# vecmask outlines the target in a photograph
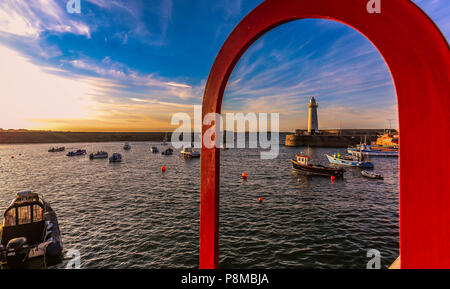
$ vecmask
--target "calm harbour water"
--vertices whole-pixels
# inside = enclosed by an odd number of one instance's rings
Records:
[[[184,160],[176,150],[172,156],[150,153],[149,148],[161,144],[149,142],[130,142],[131,151],[122,151],[123,143],[103,143],[0,145],[0,209],[2,213],[18,191],[29,190],[41,193],[57,213],[65,250],[76,249],[80,251],[82,268],[198,268],[199,227],[200,159]],[[279,158],[261,161],[258,149],[229,149],[221,152],[221,195],[220,268],[365,268],[368,261],[367,250],[374,249],[380,250],[382,267],[389,266],[398,256],[398,160],[394,158],[371,158],[376,170],[384,175],[385,181],[362,178],[359,169],[346,168],[345,179],[332,183],[329,178],[301,176],[292,171],[289,159],[304,149],[281,146]],[[68,150],[87,149],[89,153],[104,150],[111,154],[119,151],[124,157],[123,163],[111,164],[106,160],[89,160],[89,156],[65,157]],[[341,148],[311,148],[308,152],[322,164],[327,165],[325,153],[346,152]],[[47,153],[50,146],[66,146],[66,152]],[[240,174],[247,171],[248,181],[243,181]],[[65,268],[66,260],[53,268]],[[168,167],[166,173],[161,172],[161,165]],[[263,203],[257,203],[260,196],[264,199]]]

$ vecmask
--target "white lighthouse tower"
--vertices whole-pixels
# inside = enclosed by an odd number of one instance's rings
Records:
[[[309,112],[308,115],[308,133],[310,134],[314,134],[319,132],[318,120],[318,116],[317,112],[318,104],[317,104],[315,99],[314,96],[312,96],[308,105]]]

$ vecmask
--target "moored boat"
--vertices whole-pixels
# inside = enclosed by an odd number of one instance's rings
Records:
[[[377,138],[376,142],[373,143],[374,146],[388,148],[399,148],[399,134],[391,129],[389,129],[382,135]]]
[[[351,147],[348,147],[347,151],[349,154],[353,154],[353,152],[361,151],[364,155],[365,154],[369,156],[390,157],[398,157],[399,151],[398,153],[398,148],[392,148],[373,146],[368,145],[364,144],[360,144],[355,147],[349,146]]]
[[[100,151],[94,154],[95,153],[92,153],[90,154],[89,157],[91,160],[94,159],[103,159],[108,158],[108,153],[103,151]]]
[[[162,152],[162,155],[172,155],[173,153],[173,149],[169,148],[165,150]]]
[[[109,159],[110,164],[112,162],[121,162],[122,160],[122,155],[118,153],[113,153],[111,157]]]
[[[49,149],[48,152],[61,152],[65,150],[65,147],[53,147]]]
[[[331,156],[327,154],[327,158],[330,163],[333,164],[344,166],[358,167],[363,168],[372,168],[374,167],[372,163],[366,160],[363,153],[359,151],[354,151],[352,155],[344,156],[339,155],[341,154],[335,154]]]
[[[192,148],[183,147],[183,148],[180,153],[181,153],[183,157],[188,158],[196,158],[200,157],[200,151],[196,151],[195,149],[191,147]]]
[[[86,150],[79,149],[76,151],[72,151],[67,153],[67,156],[77,156],[84,155],[86,154]]]
[[[153,153],[158,153],[159,151],[157,147],[151,147],[150,151]]]
[[[364,170],[362,172],[361,170],[361,175],[368,178],[374,179],[378,179],[382,180],[385,178],[382,175],[377,173]]]
[[[341,168],[333,168],[327,167],[320,165],[315,165],[309,162],[310,157],[304,154],[296,155],[296,159],[292,159],[290,160],[292,164],[293,169],[301,173],[308,175],[332,176],[339,177],[343,177],[345,170]]]
[[[39,194],[28,191],[20,192],[5,211],[3,221],[0,227],[1,243],[0,245],[2,262],[11,267],[18,267],[24,265],[27,260],[42,256],[46,257],[46,263],[51,262],[57,262],[61,260],[63,249],[58,222],[56,214],[48,203]]]

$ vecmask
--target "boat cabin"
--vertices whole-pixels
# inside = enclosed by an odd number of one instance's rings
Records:
[[[191,147],[184,147],[182,151],[182,152],[189,153],[194,152],[194,149]]]
[[[45,228],[44,213],[44,202],[40,196],[36,193],[32,193],[31,191],[19,192],[16,198],[5,211],[2,226],[1,243],[4,247],[11,239],[19,237],[26,237],[29,244],[36,244],[40,242],[43,237],[43,232]]]
[[[306,155],[300,154],[301,155],[296,155],[296,158],[297,162],[303,165],[308,166],[308,162],[310,158],[310,157]]]
[[[366,158],[364,154],[362,151],[353,151],[352,154],[352,158],[353,160],[362,162],[367,160],[367,156]]]

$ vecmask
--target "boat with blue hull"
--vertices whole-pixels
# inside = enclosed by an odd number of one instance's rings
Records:
[[[341,168],[333,168],[327,167],[320,165],[315,165],[309,162],[310,157],[304,154],[296,155],[296,159],[291,159],[292,167],[297,172],[307,175],[330,176],[339,177],[343,177],[345,170]]]
[[[111,157],[109,158],[109,162],[112,163],[117,163],[122,161],[122,155],[119,153],[113,153]]]
[[[359,152],[353,152],[353,154],[351,155],[346,156],[342,156],[339,154],[335,154],[331,156],[327,154],[327,158],[330,163],[333,164],[341,166],[357,167],[362,168],[373,168],[374,166],[371,162],[367,161],[366,160],[362,152],[358,151]]]
[[[364,144],[360,144],[355,147],[351,146],[347,148],[347,153],[352,154],[355,152],[359,152],[359,151],[366,155],[370,156],[383,157],[398,157],[399,153],[398,149],[396,148],[388,148],[373,146],[368,145]]]
[[[86,150],[78,149],[80,150],[68,152],[67,155],[68,156],[72,157],[73,156],[77,156],[84,155],[86,154]]]

